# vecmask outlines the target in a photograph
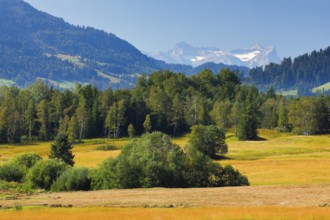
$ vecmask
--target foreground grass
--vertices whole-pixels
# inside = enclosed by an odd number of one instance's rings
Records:
[[[54,209],[48,208],[34,208],[24,209],[20,211],[8,210],[4,211],[0,211],[0,219],[13,220],[23,219],[30,220],[41,220],[46,219],[50,220],[65,219],[75,220],[112,219],[157,219],[161,220],[174,219],[180,220],[185,219],[206,219],[210,220],[221,219],[297,219],[327,219],[330,215],[330,208],[322,208],[318,207],[308,208],[296,208],[274,207],[234,207],[228,208],[181,208],[175,209],[155,208],[151,209],[137,208],[70,208],[58,208]]]

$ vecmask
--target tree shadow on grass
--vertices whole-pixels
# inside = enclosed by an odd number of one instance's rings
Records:
[[[225,155],[216,155],[211,158],[214,160],[232,160],[232,158],[224,156]]]
[[[267,139],[259,136],[258,135],[255,141],[267,141]]]

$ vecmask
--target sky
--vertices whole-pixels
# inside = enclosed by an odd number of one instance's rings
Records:
[[[185,42],[196,47],[216,47],[225,51],[249,47],[256,43],[266,47],[272,45],[276,48],[279,57],[294,57],[330,46],[330,0],[324,0],[25,0],[37,9],[62,18],[71,24],[94,27],[114,34],[130,43],[143,52],[149,52],[166,51],[173,48],[177,42]]]

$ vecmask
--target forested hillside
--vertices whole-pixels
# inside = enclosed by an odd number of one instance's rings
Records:
[[[63,20],[37,10],[21,0],[0,0],[0,84],[15,85],[21,87],[26,87],[40,79],[55,87],[64,88],[73,88],[75,83],[85,84],[87,83],[102,89],[110,87],[114,89],[121,88],[130,88],[134,86],[138,75],[143,73],[149,74],[155,71],[169,69],[176,72],[182,72],[189,75],[195,73],[200,70],[187,65],[174,65],[153,59],[143,54],[134,46],[112,34],[89,27],[82,27],[71,25]],[[212,69],[216,71],[228,66],[220,64],[218,65],[213,64]],[[247,73],[248,68],[233,66],[232,69],[241,71]]]
[[[61,91],[50,87],[41,81],[39,81],[25,89],[4,86],[0,88],[0,139],[2,143],[25,142],[37,140],[52,140],[60,131],[68,134],[71,142],[83,139],[81,138],[102,137],[115,138],[129,134],[134,134],[138,135],[147,131],[161,131],[174,136],[188,132],[193,125],[216,125],[225,130],[232,128],[240,140],[257,139],[257,128],[267,128],[307,135],[321,133],[329,133],[330,125],[330,96],[290,98],[278,97],[272,88],[265,94],[259,92],[255,87],[242,85],[236,73],[224,68],[218,75],[209,70],[204,70],[194,76],[189,77],[168,71],[161,71],[155,72],[149,76],[142,76],[138,79],[135,89],[112,90],[111,88],[102,91],[90,85],[77,85],[74,90]]]
[[[278,90],[287,90],[298,89],[298,94],[303,95],[308,95],[312,93],[312,89],[314,88],[330,82],[330,47],[326,48],[326,49],[318,51],[314,51],[310,54],[306,54],[296,57],[293,61],[290,57],[288,58],[284,58],[281,64],[271,64],[267,65],[264,69],[261,67],[255,68],[250,70],[249,75],[249,82],[254,84],[261,88],[266,88],[272,86]],[[326,91],[322,90],[318,92],[325,92],[330,93],[330,90]]]

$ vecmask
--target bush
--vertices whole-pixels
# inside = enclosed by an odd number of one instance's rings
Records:
[[[247,179],[239,174],[239,172],[228,167],[223,168],[219,164],[212,161],[211,158],[190,145],[186,146],[185,152],[178,146],[172,143],[167,135],[157,132],[144,134],[141,138],[132,141],[122,149],[121,153],[118,157],[105,160],[99,168],[93,172],[92,179],[92,189],[126,188],[155,187],[206,187],[236,185],[241,185],[248,184]]]
[[[69,166],[61,160],[57,159],[50,159],[48,160],[42,160],[37,162],[29,171],[27,175],[27,179],[29,183],[30,183],[32,188],[38,187],[44,189],[49,190],[54,181],[66,170]]]
[[[187,180],[189,188],[190,187],[208,187],[212,185],[210,182],[210,177],[214,168],[214,166],[220,166],[220,165],[213,163],[210,157],[207,156],[193,147],[189,145],[188,144],[185,148],[186,153],[185,164],[185,179]]]
[[[27,145],[37,141],[37,137],[34,137],[34,136],[30,138],[30,137],[26,135],[22,135],[20,138],[20,142],[25,145]]]
[[[20,185],[20,183],[14,182],[9,182],[1,180],[0,181],[0,192],[1,190],[3,191],[7,191],[12,190],[17,191],[17,190]]]
[[[242,175],[239,171],[234,169],[231,165],[226,165],[220,172],[220,186],[245,186],[249,185],[249,182],[246,176]]]
[[[119,148],[115,146],[111,145],[103,145],[96,147],[95,150],[105,151],[118,150]]]
[[[51,187],[52,192],[53,191],[77,191],[81,190],[85,191],[90,190],[91,186],[91,180],[89,176],[89,170],[86,168],[70,168],[61,174]]]
[[[32,168],[38,161],[42,160],[42,157],[36,153],[26,153],[22,154],[19,154],[13,158],[13,162],[19,165],[21,168],[28,169]]]
[[[228,151],[228,147],[226,143],[225,142],[225,135],[222,129],[219,128],[213,125],[210,126],[196,125],[192,127],[192,131],[190,141],[189,139],[189,144],[196,149],[206,155],[210,157],[215,157],[217,153],[218,154],[223,155],[227,153]]]
[[[5,165],[0,166],[0,180],[3,180],[9,182],[22,182],[22,181],[24,177],[24,170],[18,164],[11,162],[7,163],[3,164]]]
[[[122,188],[156,187],[183,187],[187,185],[183,177],[184,165],[184,154],[182,150],[178,145],[172,144],[168,136],[159,132],[145,134],[139,139],[131,141],[128,145],[124,146],[119,156],[114,159],[111,158],[103,162],[99,169],[94,174],[92,180],[92,188],[97,189]]]

